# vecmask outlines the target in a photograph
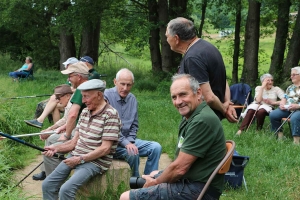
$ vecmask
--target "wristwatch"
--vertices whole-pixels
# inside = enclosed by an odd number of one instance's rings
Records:
[[[85,162],[82,156],[80,154],[80,164],[84,164]]]

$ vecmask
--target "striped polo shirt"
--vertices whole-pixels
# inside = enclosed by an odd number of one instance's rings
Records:
[[[117,110],[112,107],[108,102],[104,108],[92,116],[90,112],[86,107],[82,112],[77,125],[75,131],[79,131],[79,138],[75,147],[75,149],[70,153],[75,156],[84,155],[88,153],[93,151],[101,145],[103,140],[109,140],[114,141],[111,150],[109,154],[92,161],[90,162],[100,167],[103,171],[107,170],[110,166],[112,161],[113,155],[115,152],[118,142],[121,125],[121,121],[118,114]]]

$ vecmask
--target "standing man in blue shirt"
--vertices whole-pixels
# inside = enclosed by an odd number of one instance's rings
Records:
[[[158,170],[159,161],[162,149],[160,144],[156,142],[143,140],[137,138],[138,124],[137,101],[134,95],[130,91],[134,83],[134,76],[132,72],[125,68],[118,71],[114,80],[115,87],[105,90],[104,95],[109,102],[118,112],[122,123],[121,133],[118,146],[115,153],[114,158],[123,159],[127,161],[131,167],[133,176],[139,176],[139,167],[140,161],[139,157],[148,157],[145,167],[144,172],[145,176],[149,174],[154,170]]]

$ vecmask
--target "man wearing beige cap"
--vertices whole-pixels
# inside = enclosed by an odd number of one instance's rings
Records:
[[[62,144],[56,145],[46,146],[43,155],[52,157],[54,153],[61,152],[70,152],[67,159],[63,160],[50,175],[46,177],[42,184],[43,198],[49,200],[55,199],[66,200],[75,199],[77,190],[88,181],[92,177],[103,173],[110,167],[118,142],[121,123],[117,110],[107,103],[104,99],[103,91],[105,90],[105,85],[103,81],[97,79],[93,79],[83,83],[76,90],[81,90],[83,102],[88,106],[82,112],[75,130],[75,135],[73,139]],[[70,172],[75,169],[74,174],[68,179]]]

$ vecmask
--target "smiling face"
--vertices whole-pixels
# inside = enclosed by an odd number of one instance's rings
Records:
[[[196,109],[201,102],[201,97],[202,93],[200,88],[197,90],[196,95],[193,91],[190,86],[189,80],[186,78],[181,78],[174,81],[171,86],[170,91],[173,104],[176,107],[180,114],[188,119]]]
[[[291,79],[293,83],[294,84],[299,85],[300,83],[300,74],[296,71],[298,70],[292,70],[291,73]]]
[[[101,100],[103,100],[103,93],[97,90],[88,90],[86,91],[81,91],[82,95],[82,102],[85,103],[88,109],[88,110],[93,111],[97,110],[98,106],[101,104]]]

